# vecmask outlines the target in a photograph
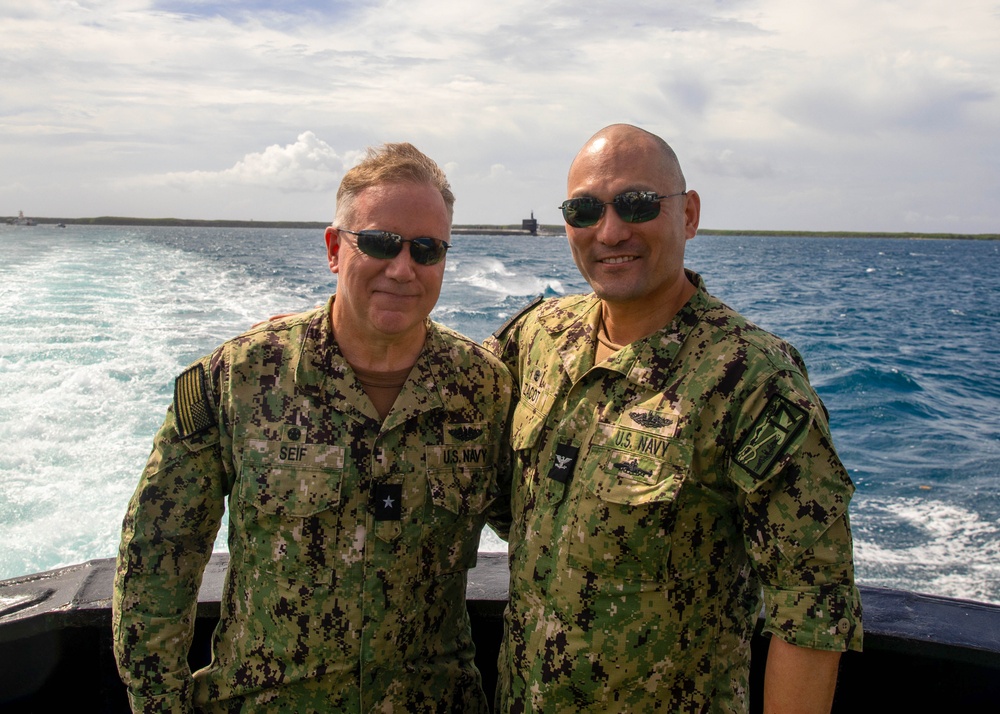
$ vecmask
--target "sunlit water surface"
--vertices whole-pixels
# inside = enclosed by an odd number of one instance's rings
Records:
[[[805,356],[813,382],[830,411],[836,445],[858,488],[851,510],[861,582],[1000,603],[1000,304],[1000,242],[973,241],[701,236],[688,245],[688,264],[703,275],[710,291],[764,327],[790,340]],[[310,307],[326,299],[336,284],[326,265],[322,232],[305,230],[0,227],[0,313],[5,334],[0,346],[0,579],[115,554],[122,515],[171,396],[173,378],[189,362],[268,315]],[[532,296],[585,291],[564,238],[455,237],[435,318],[481,341]],[[487,531],[481,547],[500,551],[504,544]]]

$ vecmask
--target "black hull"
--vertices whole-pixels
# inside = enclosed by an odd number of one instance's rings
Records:
[[[993,712],[1000,701],[1000,606],[876,588],[862,587],[866,651],[844,655],[834,712]],[[103,559],[44,573],[0,582],[0,712],[128,712],[128,703],[111,655],[110,610],[114,560]],[[506,557],[501,554],[480,554],[479,565],[470,574],[468,600],[479,665],[489,692],[496,680],[496,657],[502,633],[502,615],[507,593]],[[218,615],[219,595],[229,555],[213,555],[199,597],[198,619],[190,661],[195,668],[209,662],[209,638]],[[762,711],[759,697],[767,640],[757,635],[753,641],[752,712]]]

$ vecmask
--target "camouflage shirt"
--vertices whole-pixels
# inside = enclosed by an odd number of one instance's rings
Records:
[[[743,712],[747,710],[750,642],[763,597],[768,631],[795,645],[828,650],[861,649],[860,602],[854,582],[848,503],[854,488],[832,445],[825,410],[808,382],[801,358],[792,347],[746,321],[706,292],[699,275],[688,273],[698,291],[665,328],[618,351],[599,366],[592,365],[601,304],[594,295],[550,299],[486,342],[508,364],[519,390],[511,431],[514,460],[510,598],[500,668],[500,712]]]
[[[116,656],[135,711],[206,711],[383,712],[486,712],[486,701],[476,667],[465,600],[467,570],[475,564],[481,528],[492,503],[507,505],[498,495],[509,486],[509,473],[500,460],[512,389],[509,373],[492,354],[459,334],[429,321],[425,347],[384,423],[336,345],[329,318],[331,301],[325,308],[270,323],[230,341],[194,365],[177,380],[175,396],[125,518],[115,583],[113,631]],[[210,665],[192,675],[186,663],[200,579],[228,502],[230,558]]]

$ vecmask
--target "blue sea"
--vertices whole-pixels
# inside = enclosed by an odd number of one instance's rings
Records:
[[[703,275],[710,291],[762,326],[794,343],[805,356],[814,385],[830,410],[836,445],[858,488],[851,507],[859,580],[868,584],[1000,603],[1000,241],[700,236],[688,244],[688,265]],[[0,314],[4,332],[0,347],[0,579],[115,554],[122,516],[171,397],[173,377],[189,362],[268,315],[308,308],[325,300],[336,284],[326,265],[322,230],[0,226]],[[559,295],[587,290],[573,263],[565,238],[455,236],[436,319],[481,341],[535,294]],[[487,531],[481,547],[500,551],[504,544]]]

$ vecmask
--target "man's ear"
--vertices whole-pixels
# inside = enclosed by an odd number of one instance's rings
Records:
[[[700,197],[697,192],[693,190],[688,190],[685,199],[685,237],[687,241],[695,236],[700,223]]]
[[[325,233],[325,240],[327,248],[328,262],[331,272],[337,273],[339,269],[339,231],[331,226],[326,228]]]

